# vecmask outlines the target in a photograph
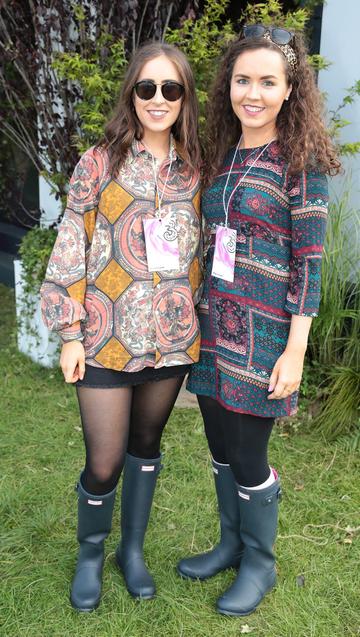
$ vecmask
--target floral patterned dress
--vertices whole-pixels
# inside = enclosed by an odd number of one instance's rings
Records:
[[[297,409],[298,392],[282,400],[267,400],[269,379],[276,361],[284,350],[287,342],[292,314],[315,317],[318,311],[320,295],[321,258],[326,225],[328,197],[326,177],[318,172],[303,172],[295,176],[290,176],[287,164],[280,154],[278,146],[275,140],[267,148],[234,193],[229,205],[229,226],[237,231],[234,283],[211,276],[216,225],[224,224],[223,193],[234,150],[229,151],[220,173],[202,197],[202,211],[206,225],[207,251],[205,284],[198,308],[202,338],[199,362],[191,367],[188,388],[191,392],[212,397],[229,410],[264,417],[277,417],[294,414]],[[243,149],[237,156],[229,182],[226,199],[254,160],[253,149]]]

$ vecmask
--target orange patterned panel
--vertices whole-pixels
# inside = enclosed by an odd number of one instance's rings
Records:
[[[113,258],[95,281],[97,288],[104,292],[114,302],[119,296],[129,285],[134,280]]]
[[[95,357],[95,360],[102,364],[104,367],[118,370],[122,370],[131,358],[131,356],[121,343],[114,337],[111,337],[107,344],[101,349]]]
[[[99,210],[111,223],[115,223],[118,218],[131,203],[134,199],[130,194],[117,183],[112,180],[104,190],[101,195],[99,203]]]
[[[200,335],[198,334],[195,340],[191,346],[186,350],[186,352],[191,359],[195,362],[199,361],[200,343]]]
[[[95,226],[96,220],[96,209],[89,211],[84,214],[84,224],[89,243],[91,243]]]
[[[189,280],[191,288],[193,294],[199,288],[201,281],[202,275],[198,258],[196,257],[195,257],[191,264],[189,271]]]
[[[85,302],[84,301],[85,292],[86,286],[86,278],[84,278],[66,288],[71,298],[75,299],[81,303]]]
[[[154,272],[153,275],[153,280],[154,288],[161,280],[161,278],[157,272]]]
[[[200,198],[201,200],[200,190],[198,190],[196,194],[193,198],[192,202],[197,215],[200,219]]]

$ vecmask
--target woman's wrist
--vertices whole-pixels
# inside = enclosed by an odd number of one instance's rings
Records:
[[[289,354],[294,355],[301,356],[305,356],[306,351],[307,347],[307,342],[305,343],[288,343],[284,351]]]
[[[286,346],[285,351],[291,355],[302,356],[304,357],[307,349],[309,331],[311,326],[312,318],[295,315],[292,315],[290,329]]]

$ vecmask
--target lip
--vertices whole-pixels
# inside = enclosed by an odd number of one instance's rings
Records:
[[[264,112],[265,108],[266,107],[260,107],[253,105],[246,105],[248,104],[242,106],[245,112],[248,116],[255,117],[259,115]],[[256,108],[256,110],[251,110],[254,108]]]

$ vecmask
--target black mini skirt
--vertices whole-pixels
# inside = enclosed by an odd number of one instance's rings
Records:
[[[100,368],[85,364],[85,377],[74,384],[78,387],[109,388],[126,387],[133,386],[153,381],[158,381],[180,376],[184,376],[190,371],[190,365],[186,365],[166,366],[156,369],[152,367],[146,367],[137,372],[127,372],[104,368]]]

